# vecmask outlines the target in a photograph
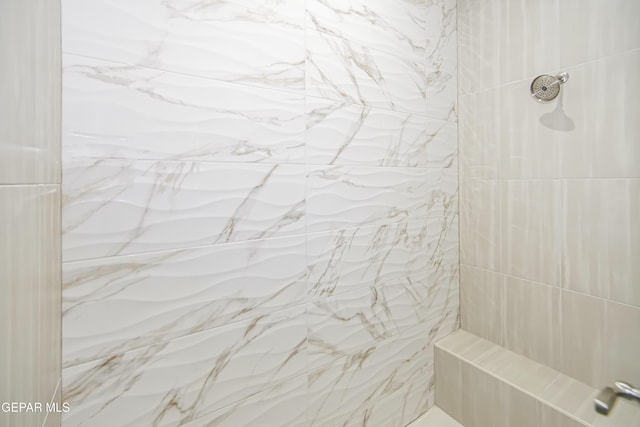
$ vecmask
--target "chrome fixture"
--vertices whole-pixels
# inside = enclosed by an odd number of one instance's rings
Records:
[[[569,73],[564,72],[555,76],[547,75],[540,75],[533,80],[530,87],[531,94],[538,102],[548,102],[553,100],[560,94],[560,85],[566,83],[569,78]]]
[[[640,401],[640,390],[635,388],[627,383],[620,381],[616,381],[613,387],[607,387],[603,389],[594,400],[595,408],[597,412],[607,416],[611,411],[617,398],[620,397],[631,399],[636,399]]]

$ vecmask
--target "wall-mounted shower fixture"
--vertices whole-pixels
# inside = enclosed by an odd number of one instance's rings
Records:
[[[533,80],[530,87],[531,94],[538,102],[548,102],[553,100],[560,94],[560,85],[566,83],[569,77],[568,73],[564,72],[555,76],[549,75],[540,75]]]
[[[608,415],[618,397],[623,397],[629,399],[633,399],[640,400],[640,390],[635,388],[627,383],[620,381],[616,381],[613,387],[607,387],[603,389],[594,400],[596,411],[604,415]]]

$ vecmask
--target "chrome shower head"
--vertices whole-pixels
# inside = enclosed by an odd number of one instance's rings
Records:
[[[566,83],[569,77],[568,73],[564,72],[556,76],[546,75],[540,75],[533,80],[530,87],[531,94],[538,102],[549,102],[556,98],[560,92],[560,85]]]

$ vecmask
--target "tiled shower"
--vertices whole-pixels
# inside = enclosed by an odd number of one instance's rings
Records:
[[[640,385],[640,221],[640,27],[635,23],[640,7],[634,0],[360,0],[67,0],[47,2],[8,0],[0,7],[2,72],[21,84],[0,85],[0,228],[3,232],[0,335],[10,350],[0,352],[1,400],[67,402],[70,410],[45,413],[0,413],[0,425],[69,426],[405,426],[437,404],[466,427],[600,426],[607,418],[588,419],[565,402],[621,379]],[[542,368],[549,381],[529,403],[515,376],[503,378],[479,361],[517,356]],[[529,86],[536,74],[570,73],[559,100],[545,105],[530,99]],[[434,356],[437,341],[449,339]]]

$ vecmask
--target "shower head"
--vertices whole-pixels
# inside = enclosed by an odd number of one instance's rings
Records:
[[[556,76],[546,75],[540,75],[533,80],[530,87],[531,94],[538,102],[548,102],[553,100],[560,94],[560,85],[566,83],[569,77],[568,73],[564,72]]]

